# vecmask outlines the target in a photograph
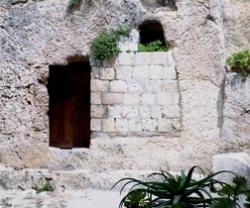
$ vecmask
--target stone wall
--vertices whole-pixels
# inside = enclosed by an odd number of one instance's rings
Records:
[[[107,68],[96,68],[93,70],[91,84],[91,129],[94,135],[99,132],[106,133],[110,136],[126,136],[130,135],[147,136],[166,134],[169,136],[178,136],[181,128],[179,101],[179,95],[177,75],[175,69],[175,64],[171,52],[137,53],[129,53],[123,52],[118,57],[113,65]]]
[[[244,49],[250,48],[249,31],[250,18],[249,14],[250,2],[242,0],[176,0],[176,10],[158,5],[152,10],[148,9],[145,3],[138,0],[100,0],[87,1],[78,8],[72,11],[67,10],[68,0],[60,0],[22,1],[16,0],[6,8],[0,7],[0,163],[4,165],[22,168],[89,169],[97,170],[137,169],[166,169],[179,170],[196,164],[210,169],[211,159],[218,152],[236,151],[241,150],[250,151],[246,135],[244,131],[240,133],[240,137],[244,137],[244,141],[233,136],[224,139],[223,135],[234,135],[230,132],[231,124],[238,126],[238,118],[228,119],[225,112],[230,112],[230,97],[224,96],[234,89],[228,87],[224,92],[225,68],[225,59],[233,52]],[[161,80],[161,82],[172,83],[175,100],[173,107],[177,117],[166,121],[172,124],[177,122],[177,131],[172,129],[168,132],[152,131],[135,131],[134,133],[145,138],[137,138],[130,135],[129,128],[127,132],[120,131],[119,135],[128,135],[123,138],[117,138],[117,133],[109,130],[125,129],[115,122],[115,126],[109,126],[114,122],[111,111],[121,104],[109,104],[110,99],[114,102],[113,97],[109,97],[113,93],[117,93],[122,100],[116,100],[124,106],[123,112],[131,112],[132,107],[136,107],[140,119],[150,120],[159,126],[159,121],[165,118],[165,109],[158,109],[171,99],[157,99],[157,93],[153,94],[157,105],[139,105],[139,102],[151,101],[147,96],[153,88],[148,89],[144,88],[145,94],[137,94],[136,104],[125,104],[131,101],[129,94],[132,87],[128,81],[116,77],[124,67],[113,65],[100,69],[93,68],[92,92],[92,116],[99,114],[92,122],[93,137],[90,149],[72,150],[56,150],[49,147],[48,98],[47,86],[49,65],[62,64],[67,64],[70,57],[88,57],[91,42],[103,28],[113,28],[123,24],[131,24],[136,27],[145,20],[152,19],[160,21],[164,29],[166,39],[170,43],[172,48],[171,52],[175,62],[175,71],[171,66],[166,74],[178,72],[178,80]],[[164,118],[149,117],[148,110],[143,109],[143,119],[139,107],[151,107],[152,114],[154,106],[158,106],[157,116],[161,117],[164,111]],[[104,92],[96,92],[93,88],[99,86]],[[139,81],[133,77],[129,80],[138,85]],[[102,78],[96,77],[95,70],[99,70]],[[152,87],[157,87],[159,82],[156,78]],[[150,137],[156,134],[163,134],[158,138]],[[124,92],[113,92],[117,87]],[[101,135],[101,128],[106,131],[108,126],[108,131]],[[131,64],[134,73],[138,69]],[[123,118],[127,124],[131,118]],[[154,68],[154,76],[159,76]],[[123,54],[119,57],[132,56]],[[175,90],[178,83],[178,94]],[[243,92],[248,93],[246,86]],[[181,124],[181,135],[178,133]],[[135,53],[134,58],[141,55]],[[106,103],[104,112],[103,101]],[[150,71],[151,67],[144,67]],[[117,86],[117,82],[124,83]],[[147,81],[152,81],[148,76]],[[164,87],[160,89],[165,92]],[[229,147],[230,142],[234,144]]]

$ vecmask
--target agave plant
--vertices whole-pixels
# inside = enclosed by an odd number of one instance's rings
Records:
[[[234,204],[232,200],[229,198],[222,198],[217,200],[216,200],[213,202],[212,203],[211,208],[234,208]]]
[[[223,186],[221,190],[219,190],[218,194],[224,197],[229,201],[227,202],[231,201],[232,206],[230,207],[239,207],[241,206],[237,203],[239,199],[239,195],[240,195],[244,194],[247,198],[248,200],[248,195],[249,191],[247,188],[247,181],[245,177],[239,176],[235,176],[232,181],[234,183],[232,184],[225,184],[225,186]],[[247,208],[247,203],[245,205]]]
[[[150,199],[149,198],[145,192],[140,190],[132,190],[127,196],[122,203],[123,203],[125,207],[130,208],[146,208],[148,203],[149,203]]]
[[[249,190],[245,192],[246,200],[245,205],[244,203],[245,207],[246,208],[250,208],[250,191]]]
[[[139,191],[140,193],[144,193],[145,197],[141,200],[145,202],[142,208],[194,208],[199,207],[206,208],[211,206],[212,202],[217,199],[212,197],[209,191],[209,188],[215,185],[223,188],[226,184],[215,179],[214,177],[219,174],[224,173],[230,171],[221,171],[210,175],[198,180],[193,179],[194,170],[199,169],[204,175],[204,171],[198,166],[193,166],[187,173],[183,172],[179,175],[175,176],[167,172],[153,173],[148,177],[157,176],[161,179],[160,180],[154,181],[142,181],[132,178],[125,178],[118,181],[114,186],[116,186],[118,183],[125,182],[121,189],[121,193],[127,186],[132,186],[130,190],[126,196],[122,199],[119,207],[121,208],[124,206],[128,208],[128,199],[131,193],[135,191]]]

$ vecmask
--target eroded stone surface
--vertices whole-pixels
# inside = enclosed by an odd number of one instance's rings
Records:
[[[250,78],[244,77],[239,74],[234,73],[230,73],[226,75],[225,88],[225,96],[224,111],[223,116],[224,116],[222,132],[222,137],[228,141],[228,142],[232,142],[237,143],[237,141],[243,145],[249,145],[250,141],[250,92],[249,94],[250,86]]]
[[[249,146],[240,140],[233,138],[226,142],[220,140],[220,132],[223,121],[223,82],[225,74],[225,59],[233,52],[250,47],[249,38],[249,1],[217,0],[176,0],[177,11],[170,11],[165,7],[160,8],[150,11],[139,1],[96,0],[91,3],[83,3],[80,8],[67,13],[68,0],[47,0],[45,1],[30,1],[14,4],[7,8],[0,8],[0,75],[0,160],[2,164],[18,167],[32,167],[45,168],[51,165],[58,168],[67,168],[69,164],[75,168],[90,168],[111,169],[128,167],[136,169],[145,168],[149,166],[156,169],[167,166],[176,169],[181,169],[198,163],[207,168],[211,161],[212,155],[219,151],[250,150]],[[113,117],[128,115],[129,119],[122,126],[120,121],[113,127],[123,131],[141,131],[143,127],[140,118],[132,118],[132,114],[136,112],[144,119],[153,119],[143,121],[148,127],[151,122],[153,130],[155,120],[160,119],[163,111],[163,119],[170,118],[179,119],[176,125],[181,127],[181,138],[163,138],[159,141],[148,137],[141,140],[130,137],[120,144],[105,141],[107,135],[103,135],[96,143],[92,141],[92,148],[86,152],[77,154],[68,159],[68,152],[60,151],[56,154],[51,152],[48,147],[48,94],[46,86],[48,77],[48,66],[52,64],[66,64],[67,60],[88,55],[90,43],[104,27],[113,28],[122,23],[132,23],[136,25],[146,19],[155,19],[160,20],[163,26],[166,38],[172,46],[172,52],[176,65],[175,69],[178,81],[172,80],[163,84],[159,79],[161,69],[157,67],[154,74],[150,68],[145,69],[146,73],[141,73],[140,64],[147,64],[147,60],[143,54],[126,53],[116,60],[114,68],[108,64],[103,67],[109,71],[104,74],[93,73],[96,81],[92,80],[92,88],[98,92],[92,96],[92,104],[96,106],[94,113],[98,118],[91,123],[95,130],[103,128],[99,120],[103,115]],[[101,105],[100,94],[109,90],[109,79],[126,79],[127,91],[121,93],[141,94],[146,89],[148,94],[143,97],[143,109],[129,109],[119,105],[103,109],[97,107]],[[166,109],[159,107],[164,101],[157,94],[160,89],[175,94],[179,94],[178,111],[176,107],[176,98],[173,96],[173,104]],[[166,61],[159,54],[151,59],[157,64]],[[143,89],[138,80],[145,77],[149,77]],[[163,131],[168,124],[162,120],[161,125]],[[138,69],[132,72],[131,62]],[[151,109],[146,109],[150,103],[155,103]],[[101,158],[107,158],[104,163],[100,162]],[[168,75],[173,77],[173,71]],[[121,91],[126,91],[124,86]],[[102,75],[103,80],[99,80]],[[147,117],[151,114],[152,118]]]

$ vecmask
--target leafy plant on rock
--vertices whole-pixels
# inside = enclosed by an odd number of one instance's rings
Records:
[[[35,186],[34,189],[37,193],[46,192],[50,192],[54,191],[54,188],[52,184],[51,179],[45,179],[45,182],[43,184]]]
[[[110,59],[118,55],[119,52],[118,43],[121,36],[128,36],[130,30],[127,28],[120,27],[116,30],[110,31],[104,31],[99,34],[97,38],[94,39],[91,46],[91,56],[95,59],[93,60],[102,61],[106,59]]]
[[[168,51],[169,49],[168,47],[163,44],[165,43],[161,43],[163,42],[159,40],[155,40],[155,41],[145,44],[140,43],[138,47],[138,51],[141,52],[151,52],[164,51]]]
[[[232,71],[240,73],[244,76],[248,76],[250,72],[250,50],[246,50],[236,53],[234,53],[228,58],[226,62],[230,67]]]
[[[140,193],[144,193],[144,198],[140,200],[145,202],[144,208],[190,208],[201,207],[205,208],[213,206],[216,208],[225,201],[215,201],[226,197],[215,198],[210,194],[209,189],[210,187],[215,186],[223,188],[226,184],[215,179],[214,177],[219,174],[224,173],[230,171],[222,171],[206,176],[205,177],[196,181],[193,177],[194,171],[197,169],[201,170],[202,173],[204,173],[202,169],[194,165],[187,173],[183,172],[179,175],[175,176],[167,172],[153,173],[148,177],[157,176],[160,180],[152,181],[141,181],[137,179],[131,178],[124,178],[117,182],[114,186],[118,183],[125,182],[125,183],[121,189],[121,193],[127,186],[132,185],[132,187],[126,196],[122,199],[120,204],[120,208],[124,206],[129,208],[128,199],[131,193],[135,191],[139,191]]]
[[[70,9],[74,9],[73,8],[78,6],[81,2],[83,0],[69,0],[68,4],[68,8]]]

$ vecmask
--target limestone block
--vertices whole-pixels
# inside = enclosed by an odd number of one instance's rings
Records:
[[[128,119],[129,131],[134,132],[140,132],[142,131],[142,127],[141,120],[139,119],[130,119],[129,121]]]
[[[100,79],[105,80],[113,80],[115,77],[115,72],[114,68],[101,68],[100,71]]]
[[[170,117],[170,119],[175,118],[180,118],[180,110],[179,105],[165,105],[163,106],[153,106],[151,107],[152,113],[152,118],[165,118],[169,119]]]
[[[179,131],[181,127],[180,125],[180,121],[177,119],[159,119],[158,122],[158,131],[161,132],[166,132],[170,133],[174,132]]]
[[[109,82],[107,81],[100,80],[96,79],[92,79],[91,82],[91,91],[94,92],[106,92],[108,90]]]
[[[100,79],[100,70],[102,70],[98,67],[92,66],[91,69],[91,78],[94,79]]]
[[[241,152],[239,153],[235,153],[219,154],[214,156],[213,159],[213,172],[221,171],[224,170],[231,171],[239,175],[246,177],[248,180],[248,185],[250,188],[250,156],[246,153]],[[218,179],[225,182],[231,182],[233,175],[231,174],[226,174],[228,173],[217,176],[217,180]]]
[[[142,119],[142,129],[143,131],[156,132],[157,128],[157,120],[155,119]]]
[[[136,66],[145,65],[143,66],[150,64],[151,60],[150,62],[151,57],[151,53],[145,52],[137,52],[139,53],[135,53],[134,56],[134,62],[135,66]]]
[[[112,106],[108,106],[108,117],[115,118],[120,118],[122,117],[122,113],[123,107],[119,105],[114,105]]]
[[[163,79],[172,80],[177,80],[177,75],[175,69],[175,65],[172,65],[168,66],[164,66],[164,67],[162,75]]]
[[[116,130],[119,132],[128,132],[128,121],[125,119],[116,119]]]
[[[113,119],[103,119],[102,122],[103,131],[106,132],[114,132],[116,131],[115,124],[115,120]]]
[[[115,71],[116,75],[116,79],[121,80],[131,80],[132,78],[133,67],[128,65],[129,66],[116,66]]]
[[[135,58],[134,53],[131,53],[123,52],[119,54],[116,60],[115,65],[118,66],[125,66],[123,65],[129,66],[134,65],[134,60]]]
[[[133,70],[133,78],[138,79],[136,80],[141,80],[148,79],[149,75],[149,70],[148,66],[144,65],[142,66],[136,66]]]
[[[169,60],[171,57],[171,53],[170,51],[168,52],[155,52],[149,53],[150,55],[150,63],[148,64],[155,65],[157,64],[161,65],[166,66],[170,64],[169,61]]]
[[[157,93],[165,90],[162,89],[162,82],[166,81],[164,80],[165,81],[159,80],[144,80],[145,86],[145,91],[151,93]]]
[[[176,80],[163,80],[161,83],[161,90],[164,91],[170,92],[173,93],[178,93],[178,89],[177,82]]]
[[[127,85],[125,81],[119,80],[115,80],[110,82],[110,86],[109,91],[112,92],[127,92]]]
[[[141,99],[140,95],[135,93],[124,93],[124,104],[131,105],[136,105],[140,103]]]
[[[145,91],[143,89],[143,84],[140,82],[136,80],[129,80],[127,84],[128,88],[128,92],[137,93]]]
[[[160,105],[167,105],[165,104],[171,105],[173,104],[174,105],[178,104],[179,100],[179,95],[176,93],[160,92],[162,93],[158,93],[157,96],[157,104]]]
[[[139,113],[138,108],[138,106],[123,106],[122,109],[122,117],[125,118],[138,118]]]
[[[101,92],[91,92],[91,104],[102,104]]]
[[[101,131],[102,130],[101,123],[102,120],[100,119],[96,119],[92,118],[91,121],[91,131]]]
[[[139,117],[142,118],[151,118],[151,107],[149,106],[140,106],[139,109]]]
[[[179,105],[171,105],[167,106],[163,106],[161,109],[161,112],[162,118],[180,118],[180,109]]]
[[[123,94],[121,93],[104,93],[103,92],[102,97],[103,104],[110,104],[108,105],[117,104],[122,104],[123,102]]]
[[[162,118],[162,106],[151,106],[152,119],[153,118]]]
[[[159,65],[151,65],[149,68],[149,75],[150,73],[149,78],[152,79],[164,79],[165,77],[164,70],[163,66]]]
[[[156,101],[156,98],[154,94],[146,93],[142,95],[142,104],[145,105],[154,105]]]
[[[105,113],[106,107],[102,105],[91,105],[91,117],[94,118],[103,118]]]

